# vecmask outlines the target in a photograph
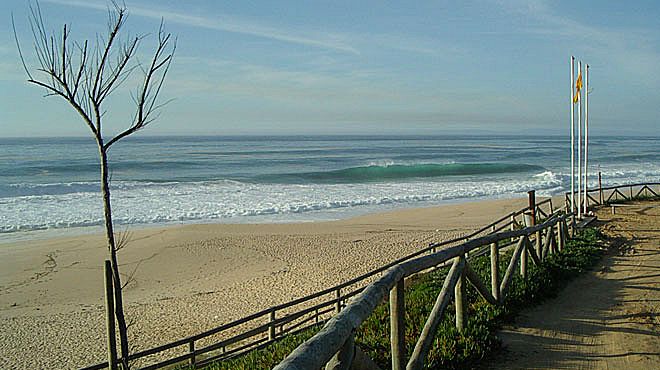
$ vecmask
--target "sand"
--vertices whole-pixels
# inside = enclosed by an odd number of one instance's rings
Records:
[[[255,312],[335,285],[420,249],[429,243],[463,235],[526,205],[527,199],[493,200],[434,207],[401,210],[338,221],[290,224],[233,225],[225,224],[191,225],[133,230],[129,244],[118,253],[124,281],[131,280],[124,292],[128,320],[131,324],[129,334],[134,350],[149,348],[204,331]],[[76,368],[104,361],[105,348],[102,268],[105,252],[102,234],[0,244],[0,368],[32,369],[37,368]]]
[[[499,334],[503,341],[504,351],[488,368],[497,369],[660,369],[660,279],[660,201],[641,203],[635,207],[620,207],[613,216],[608,208],[603,208],[597,213],[602,229],[611,239],[612,247],[597,269],[576,279],[554,299],[542,305],[526,311],[517,317],[514,324],[506,327]]]

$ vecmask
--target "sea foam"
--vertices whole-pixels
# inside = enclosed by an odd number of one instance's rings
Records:
[[[111,160],[113,215],[118,226],[202,222],[279,222],[333,219],[398,207],[410,207],[479,198],[520,197],[533,188],[541,196],[560,194],[570,188],[570,158],[566,157],[566,138],[501,137],[369,137],[143,137],[113,149]],[[15,232],[34,230],[61,230],[73,227],[98,226],[104,224],[95,147],[90,139],[0,139],[0,231],[4,237]],[[603,186],[627,183],[660,181],[660,164],[656,138],[596,138],[590,148],[589,188],[597,186],[597,171],[603,172]]]
[[[423,181],[333,184],[266,184],[224,180],[218,181],[156,183],[114,182],[112,188],[112,200],[115,222],[120,225],[225,220],[249,222],[251,216],[282,215],[283,222],[288,215],[309,213],[309,219],[325,218],[322,212],[358,208],[364,206],[379,206],[403,204],[413,205],[422,203],[474,197],[493,197],[524,192],[532,188],[551,191],[559,185],[553,176],[532,176],[527,180],[522,181],[514,179],[479,182],[469,181]],[[98,187],[91,184],[78,184],[75,191],[40,195],[38,188],[30,187],[34,194],[0,198],[3,211],[0,215],[0,233],[20,231],[102,225],[103,221],[102,205]]]

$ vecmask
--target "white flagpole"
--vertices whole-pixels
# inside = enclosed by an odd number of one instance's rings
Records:
[[[577,161],[578,167],[578,184],[577,188],[578,190],[577,195],[578,215],[578,219],[582,219],[582,204],[581,200],[582,182],[582,162],[581,158],[582,146],[582,101],[581,97],[582,93],[582,88],[578,93],[579,100],[578,101],[578,157]],[[578,63],[578,76],[582,75],[582,63],[580,60]]]
[[[588,178],[588,133],[589,129],[588,122],[589,114],[588,101],[589,89],[588,91],[589,75],[589,66],[587,63],[585,70],[584,90],[585,104],[585,146],[584,153],[585,151],[584,166],[584,213],[586,214],[588,210],[588,200],[587,196],[588,184],[587,186]]]
[[[570,198],[571,208],[571,212],[575,212],[575,188],[574,184],[575,176],[575,130],[574,121],[575,105],[573,101],[574,89],[574,79],[575,71],[574,60],[575,60],[574,56],[571,56],[570,66],[571,70],[570,75],[570,83],[571,87],[570,94],[570,111],[571,147],[571,193]]]

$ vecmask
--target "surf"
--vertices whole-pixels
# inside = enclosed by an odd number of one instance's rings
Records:
[[[546,169],[538,165],[503,163],[449,163],[445,164],[428,163],[424,164],[395,164],[359,166],[327,171],[264,175],[256,178],[257,182],[276,183],[321,183],[332,184],[359,183],[393,181],[402,181],[419,178],[438,178],[454,176],[461,176],[533,172],[542,172]]]

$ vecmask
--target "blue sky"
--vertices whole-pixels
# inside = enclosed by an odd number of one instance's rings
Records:
[[[409,134],[475,133],[568,134],[569,59],[572,54],[591,65],[590,124],[593,134],[620,134],[643,135],[660,132],[660,1],[418,1],[179,1],[125,0],[130,14],[125,30],[132,34],[154,33],[162,16],[167,30],[178,37],[178,50],[161,97],[175,99],[165,107],[160,118],[141,135],[201,134]],[[73,110],[56,97],[43,98],[44,91],[28,83],[19,61],[11,29],[10,13],[14,13],[18,35],[28,60],[32,58],[27,1],[1,1],[5,31],[0,41],[0,136],[85,136],[89,132]],[[41,0],[48,27],[59,30],[64,22],[72,24],[72,39],[83,40],[105,30],[107,2],[95,0]],[[107,104],[106,136],[127,126],[131,116],[129,92],[135,87],[130,79]],[[143,41],[138,55],[146,58],[154,44],[153,34]]]

